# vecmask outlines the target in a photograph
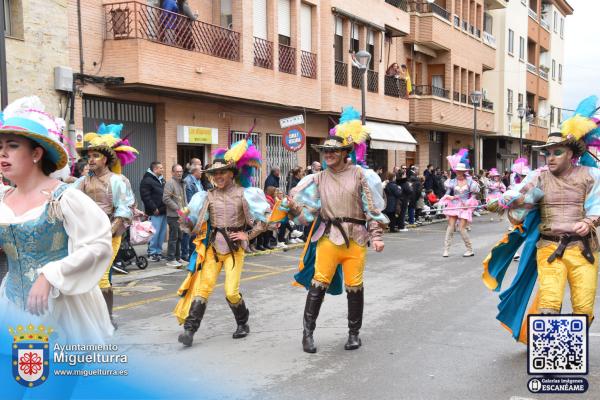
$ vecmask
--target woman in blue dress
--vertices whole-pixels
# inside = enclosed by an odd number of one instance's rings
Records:
[[[61,341],[75,343],[102,343],[114,331],[98,283],[112,255],[110,225],[108,218],[96,204],[82,192],[50,177],[51,173],[67,165],[67,153],[59,139],[64,123],[43,112],[43,106],[36,96],[18,100],[7,107],[0,115],[0,170],[14,186],[6,186],[0,190],[0,245],[7,256],[9,269],[0,286],[0,326],[35,325],[43,324],[53,329]]]

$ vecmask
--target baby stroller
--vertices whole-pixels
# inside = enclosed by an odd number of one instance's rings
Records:
[[[133,246],[149,243],[155,231],[150,221],[147,220],[147,216],[142,211],[135,209],[132,224],[123,236],[120,247],[112,267],[115,271],[126,274],[128,273],[127,269],[134,261],[139,269],[145,269],[148,265],[148,261],[146,257],[137,255]]]

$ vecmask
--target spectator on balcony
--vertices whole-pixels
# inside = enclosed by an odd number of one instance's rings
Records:
[[[176,14],[179,14],[179,8],[176,0],[162,0],[161,8],[166,11],[161,13],[161,28],[160,42],[170,45],[175,45],[177,41],[176,31],[178,23],[178,18]]]
[[[400,74],[400,79],[402,79],[406,82],[406,86],[407,94],[411,94],[412,92],[412,83],[410,75],[407,66],[404,64],[401,65]]]
[[[394,77],[396,78],[400,78],[401,76],[401,71],[399,66],[397,63],[393,63],[387,68],[386,72],[386,76]]]
[[[187,19],[184,23],[178,24],[177,30],[177,34],[178,46],[188,50],[195,50],[194,38],[192,32],[192,26],[193,22],[197,19],[197,13],[192,12],[187,0],[177,0],[177,5],[180,13],[184,15]]]

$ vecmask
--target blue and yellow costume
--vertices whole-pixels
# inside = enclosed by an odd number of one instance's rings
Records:
[[[536,280],[540,287],[531,304],[528,313],[558,314],[561,310],[565,286],[569,281],[573,313],[586,314],[590,322],[594,319],[594,303],[597,287],[598,265],[598,244],[595,231],[600,224],[600,172],[595,161],[586,153],[587,147],[600,145],[600,129],[591,117],[595,111],[596,97],[592,96],[579,104],[574,116],[564,121],[560,132],[550,134],[547,143],[539,148],[566,146],[572,149],[575,158],[580,162],[570,167],[560,175],[556,175],[546,168],[533,171],[519,184],[507,191],[498,202],[502,208],[508,209],[509,218],[516,228],[499,242],[485,260],[483,279],[488,288],[499,292],[504,275],[517,249],[524,243],[517,274],[510,287],[500,295],[499,313],[497,317],[516,339],[526,343],[525,315]],[[573,230],[576,223],[584,223],[589,226],[590,234],[583,236],[577,235]]]
[[[112,319],[113,297],[111,278],[111,268],[120,247],[122,236],[133,216],[133,209],[135,205],[135,198],[129,181],[122,173],[122,167],[134,161],[137,150],[130,146],[128,140],[121,137],[122,124],[105,125],[101,124],[96,133],[87,133],[84,138],[87,145],[86,151],[96,151],[106,156],[107,160],[106,168],[79,179],[72,185],[89,196],[106,214],[110,219],[112,231],[112,243],[113,255],[99,284]]]
[[[189,273],[177,292],[181,298],[174,311],[179,323],[184,325],[184,331],[179,337],[179,342],[187,346],[192,344],[194,334],[198,330],[205,311],[208,299],[214,289],[220,270],[225,269],[225,281],[224,286],[226,299],[234,315],[237,325],[233,338],[244,338],[249,332],[248,320],[249,312],[239,290],[241,276],[243,268],[245,251],[248,245],[248,241],[237,241],[230,238],[231,233],[243,231],[249,226],[253,226],[248,235],[249,241],[265,230],[270,207],[261,189],[250,187],[252,171],[260,162],[260,154],[248,139],[233,143],[231,150],[218,150],[212,167],[205,172],[211,174],[219,171],[230,170],[237,174],[237,180],[224,187],[196,193],[192,198],[186,210],[182,210],[183,229],[196,235],[194,242],[197,247],[190,258],[188,269]]]
[[[292,192],[292,202],[285,201],[277,205],[271,219],[275,221],[285,218],[288,213],[293,216],[298,224],[305,225],[313,224],[300,264],[300,270],[295,277],[297,283],[308,288],[308,293],[304,313],[304,323],[303,346],[305,351],[312,353],[316,351],[312,337],[318,315],[325,293],[342,294],[342,281],[347,290],[349,338],[345,349],[354,349],[360,347],[359,330],[362,325],[364,296],[363,277],[368,241],[382,241],[383,228],[388,222],[387,217],[381,212],[384,207],[382,182],[375,172],[360,165],[346,163],[342,168],[335,171],[330,168],[303,178]],[[357,114],[351,107],[344,112],[331,137],[322,145],[313,146],[320,151],[354,150],[349,156],[359,164],[364,164],[364,142],[368,135]]]

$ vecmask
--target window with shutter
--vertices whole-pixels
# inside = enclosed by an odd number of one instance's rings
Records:
[[[253,33],[255,37],[267,40],[267,0],[254,0],[253,7]]]
[[[287,45],[291,44],[290,43],[291,33],[291,11],[290,0],[278,0],[278,34],[280,39],[280,43]]]
[[[312,50],[312,6],[302,3],[301,8],[301,27],[300,25],[301,33],[301,50],[309,52],[313,51]]]

